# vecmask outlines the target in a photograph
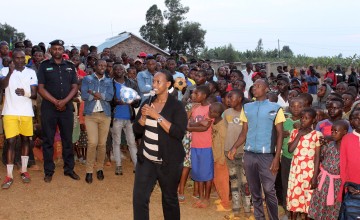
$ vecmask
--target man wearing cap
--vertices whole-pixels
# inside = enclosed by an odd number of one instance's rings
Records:
[[[141,72],[142,70],[143,72],[143,63],[144,63],[143,59],[138,58],[134,61],[134,65],[137,73]]]
[[[74,172],[74,158],[72,144],[73,120],[73,110],[72,99],[77,94],[78,88],[76,69],[73,63],[62,58],[62,54],[64,53],[64,42],[61,40],[55,40],[49,43],[51,46],[50,51],[52,58],[41,63],[38,73],[39,93],[43,99],[41,106],[41,115],[43,138],[43,152],[44,162],[45,182],[51,182],[55,167],[53,160],[53,154],[54,150],[53,146],[56,127],[58,126],[61,134],[62,148],[62,152],[64,163],[64,175],[79,181],[80,177]]]

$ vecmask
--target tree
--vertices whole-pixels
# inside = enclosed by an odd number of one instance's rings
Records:
[[[185,22],[184,27],[183,25],[180,41],[181,51],[186,54],[189,54],[195,57],[198,53],[200,49],[200,48],[204,48],[205,44],[204,38],[205,38],[206,31],[202,29],[201,28],[201,24],[196,22]]]
[[[257,45],[255,49],[255,57],[263,57],[264,52],[263,45],[261,37],[258,41]]]
[[[167,20],[168,18],[168,22],[165,26],[165,37],[170,51],[173,50],[177,51],[177,50],[181,49],[181,44],[180,46],[181,39],[181,35],[178,34],[182,32],[181,31],[183,26],[183,22],[185,19],[184,14],[185,14],[189,11],[189,7],[184,7],[180,2],[180,0],[165,0],[165,5],[168,9],[164,12],[164,16]]]
[[[156,4],[153,4],[148,10],[146,14],[146,25],[143,25],[140,29],[140,33],[142,37],[146,40],[162,49],[166,49],[166,42],[164,36],[164,18],[160,9],[159,10]]]
[[[282,54],[280,55],[284,58],[290,58],[294,56],[292,51],[289,46],[285,45],[284,45],[280,53]]]
[[[3,24],[0,23],[0,40],[3,40],[9,42],[11,38],[12,42],[21,41],[25,40],[26,35],[22,32],[18,32],[16,28],[13,27],[8,24],[7,23]]]
[[[165,0],[165,5],[167,9],[164,12],[162,17],[161,10],[155,5],[151,6],[146,13],[146,19],[147,23],[140,28],[140,33],[143,38],[163,49],[167,48],[171,51],[188,54],[196,56],[200,49],[204,48],[205,44],[204,40],[206,32],[205,30],[201,29],[201,25],[197,22],[185,22],[186,17],[184,15],[189,11],[189,7],[181,5],[180,0]],[[166,20],[167,24],[164,24],[164,20]]]

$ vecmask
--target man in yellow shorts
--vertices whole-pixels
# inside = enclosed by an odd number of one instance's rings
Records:
[[[9,145],[9,148],[7,154],[7,175],[1,187],[8,190],[13,182],[13,173],[15,150],[17,136],[20,135],[21,139],[21,149],[22,147],[21,160],[22,165],[21,172],[21,178],[24,183],[30,183],[30,176],[27,170],[27,166],[29,158],[29,137],[33,136],[33,125],[32,118],[34,114],[32,106],[32,99],[36,99],[37,93],[37,77],[35,71],[29,68],[25,67],[25,53],[20,49],[14,49],[12,56],[12,61],[9,65],[9,67],[4,67],[0,72],[0,80],[1,88],[5,90],[5,101],[3,111],[2,111],[5,136]]]

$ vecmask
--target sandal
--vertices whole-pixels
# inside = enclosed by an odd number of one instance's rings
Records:
[[[193,195],[191,196],[195,199],[200,199],[200,196],[198,194],[197,196]]]
[[[178,197],[179,203],[184,203],[185,201],[185,196],[184,195],[180,195],[179,193]]]
[[[236,216],[234,215],[236,214],[232,213],[228,215],[225,215],[224,218],[226,220],[240,220],[240,216]]]

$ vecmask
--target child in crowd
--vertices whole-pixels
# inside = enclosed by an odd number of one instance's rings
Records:
[[[282,147],[281,164],[281,174],[282,196],[283,206],[286,211],[286,200],[288,185],[289,176],[291,164],[293,156],[293,154],[288,152],[288,145],[290,137],[290,133],[291,133],[293,129],[299,129],[300,125],[300,120],[301,112],[303,109],[303,102],[301,98],[297,97],[291,100],[289,104],[289,110],[291,115],[288,117],[286,117],[286,121],[283,124],[283,136],[284,138]]]
[[[310,94],[306,93],[300,93],[299,95],[299,99],[300,98],[303,100],[304,108],[308,108],[312,107],[313,99],[313,98]]]
[[[231,192],[232,198],[232,209],[233,213],[229,216],[236,218],[240,218],[240,209],[242,205],[245,213],[250,213],[250,194],[249,189],[244,172],[243,158],[244,152],[243,146],[240,146],[237,150],[233,160],[226,159],[230,177]],[[227,156],[229,151],[237,140],[241,132],[243,124],[240,120],[240,115],[243,107],[244,95],[242,91],[238,90],[233,90],[229,92],[229,102],[230,108],[224,111],[224,120],[227,131],[224,150]]]
[[[322,84],[319,88],[317,94],[317,102],[313,105],[316,106],[317,106],[323,109],[326,109],[326,102],[328,97],[331,93],[332,92],[332,88],[327,84]]]
[[[222,115],[225,109],[224,104],[217,102],[210,104],[209,113],[209,117],[213,119],[214,121],[212,128],[212,146],[214,161],[214,184],[217,192],[220,198],[218,202],[216,211],[230,211],[231,209],[229,198],[229,175],[228,168],[226,164],[226,160],[224,152],[224,146],[226,138],[226,131],[225,120],[222,119]]]
[[[312,125],[316,117],[316,111],[310,108],[307,108],[301,111],[300,125],[300,129],[294,129],[291,133],[288,146],[289,153],[293,153],[293,159],[292,159],[289,177],[286,204],[287,202],[287,210],[290,211],[292,220],[296,220],[298,213],[304,213],[307,219],[307,215],[310,203],[312,192],[310,184],[317,180],[313,175],[314,171],[314,158],[316,158],[320,152],[320,138],[323,135],[318,131],[312,129]]]
[[[226,90],[228,86],[228,84],[226,80],[218,80],[217,84],[218,82],[219,95],[222,97],[226,92]]]
[[[278,96],[276,92],[268,92],[266,95],[268,100],[271,102],[277,103],[278,101]]]
[[[178,199],[180,203],[184,203],[185,201],[184,189],[188,178],[191,167],[190,149],[191,143],[191,132],[187,131],[182,141],[184,148],[185,152],[185,156],[183,164],[183,169],[182,174],[178,188]],[[196,101],[192,98],[195,96],[191,95],[193,102],[188,103],[185,107],[185,109],[187,113],[188,119],[190,119],[192,113],[192,109],[193,109],[199,106],[199,103],[193,103]],[[194,192],[193,196],[196,198],[199,196],[198,191],[198,184],[194,185]]]
[[[285,108],[289,106],[289,101],[288,103],[289,95],[289,90],[290,82],[288,77],[284,76],[280,76],[279,78],[278,76],[277,82],[278,90],[280,94],[278,96],[278,100],[277,104],[278,104],[283,108]]]
[[[326,115],[325,110],[319,107],[313,107],[313,108],[316,112],[316,119],[313,125],[313,128],[316,128],[317,123],[326,119],[327,117],[327,113]]]
[[[246,82],[243,80],[237,80],[234,82],[233,89],[238,89],[244,93],[244,97],[247,98],[248,98],[248,92],[246,90]]]
[[[137,77],[135,76],[137,76],[136,69],[135,67],[131,67],[127,69],[127,77],[130,79],[134,80],[135,82],[137,81]]]
[[[327,106],[327,107],[329,118],[319,122],[318,123],[316,126],[315,130],[320,131],[325,137],[326,138],[331,136],[331,128],[334,122],[341,120],[343,114],[343,110],[344,103],[342,99],[338,98],[333,98],[329,103]],[[351,126],[349,129],[350,133],[352,131]]]
[[[343,114],[342,119],[344,119],[349,120],[349,114],[350,116],[352,106],[355,101],[355,98],[351,92],[345,92],[342,94],[342,98],[344,102]]]
[[[353,133],[349,133],[344,136],[341,142],[340,155],[340,170],[341,186],[338,195],[338,200],[341,201],[343,200],[342,195],[345,182],[351,182],[356,184],[360,184],[360,162],[359,158],[360,152],[360,110],[355,110],[351,112],[349,119],[350,118],[351,125],[354,129]],[[347,190],[354,195],[359,194],[359,190],[352,187],[347,187]]]
[[[290,90],[289,93],[288,100],[290,105],[291,98],[292,100],[294,97],[298,97],[300,93],[298,90]]]
[[[330,219],[334,220],[338,219],[339,212],[341,203],[337,199],[337,195],[340,189],[341,182],[340,175],[340,147],[343,136],[347,134],[349,126],[344,120],[339,120],[334,123],[332,127],[332,135],[331,133],[332,141],[329,143],[324,143],[321,148],[321,154],[315,158],[315,165],[314,176],[318,176],[317,178],[317,182],[311,184],[313,189],[314,189],[310,204],[309,211],[309,217],[315,219]],[[319,169],[315,169],[319,166],[320,158],[323,158],[320,165],[320,174],[318,175]]]
[[[214,163],[212,149],[211,144],[211,130],[212,120],[208,118],[209,109],[209,105],[207,99],[210,94],[210,91],[207,85],[197,86],[193,93],[194,102],[202,104],[197,107],[193,109],[190,120],[188,124],[188,131],[192,132],[191,153],[191,161],[192,165],[191,176],[194,181],[199,183],[199,189],[200,199],[192,205],[193,207],[200,208],[205,208],[209,206],[210,192],[211,192],[212,180],[214,176]]]

